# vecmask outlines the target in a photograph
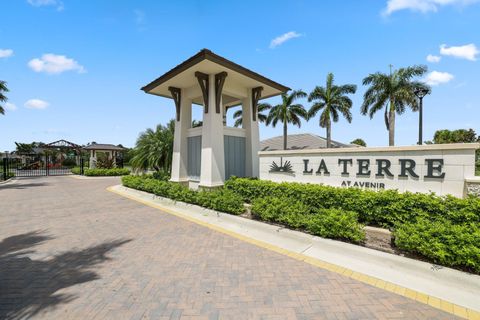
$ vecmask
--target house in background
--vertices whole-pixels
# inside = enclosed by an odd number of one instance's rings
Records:
[[[327,148],[327,139],[317,135],[307,133],[301,134],[295,134],[287,135],[287,149],[290,150],[315,149],[320,149]],[[267,139],[260,141],[260,151],[268,151],[283,150],[283,135]],[[347,144],[332,140],[332,148],[350,148],[357,147],[361,148],[361,146],[354,144]]]

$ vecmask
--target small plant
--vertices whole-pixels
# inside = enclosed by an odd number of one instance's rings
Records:
[[[114,159],[103,153],[98,152],[97,155],[96,167],[100,169],[110,169],[114,168]]]

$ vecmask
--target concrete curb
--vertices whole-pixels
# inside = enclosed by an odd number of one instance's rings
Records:
[[[6,185],[8,184],[12,184],[16,182],[17,180],[17,178],[15,177],[13,177],[8,179],[4,181],[2,181],[0,182],[0,186]]]
[[[144,192],[117,185],[106,189],[112,192],[204,226],[256,245],[291,257],[325,269],[404,296],[467,319],[480,319],[480,276],[475,275],[371,249],[342,242],[326,239],[252,220],[247,219],[160,197]]]

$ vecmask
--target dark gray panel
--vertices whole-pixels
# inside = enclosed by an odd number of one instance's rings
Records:
[[[225,178],[227,179],[233,175],[239,177],[245,177],[245,157],[246,159],[245,150],[245,146],[246,142],[244,137],[229,136],[225,135],[224,138],[225,165]]]
[[[202,136],[196,136],[187,138],[188,152],[188,163],[187,172],[190,179],[195,180],[200,180],[201,162],[201,156]]]

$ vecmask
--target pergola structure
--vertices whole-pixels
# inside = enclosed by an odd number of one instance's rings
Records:
[[[75,151],[77,156],[81,154],[82,147],[79,145],[72,142],[68,141],[62,139],[62,140],[55,141],[47,144],[43,146],[43,148],[50,149],[55,149],[62,150],[66,149],[73,150]]]
[[[257,106],[260,99],[276,96],[289,90],[289,88],[271,80],[217,55],[209,50],[203,49],[198,53],[142,88],[143,92],[173,99],[175,104],[176,116],[171,181],[189,184],[190,187],[201,187],[208,188],[220,186],[230,175],[243,176],[258,176],[259,131],[257,113]],[[224,116],[228,107],[241,105],[243,114],[243,128],[225,127]],[[192,128],[192,104],[203,105],[203,126]]]
[[[74,152],[75,154],[75,161],[76,165],[80,165],[80,160],[82,148],[83,147],[79,145],[69,141],[62,139],[44,145],[39,148],[39,149],[43,149],[44,151],[51,150],[56,150],[64,153],[70,150]],[[61,159],[63,162],[63,155],[61,155]],[[45,159],[46,159],[47,155],[44,155]]]

